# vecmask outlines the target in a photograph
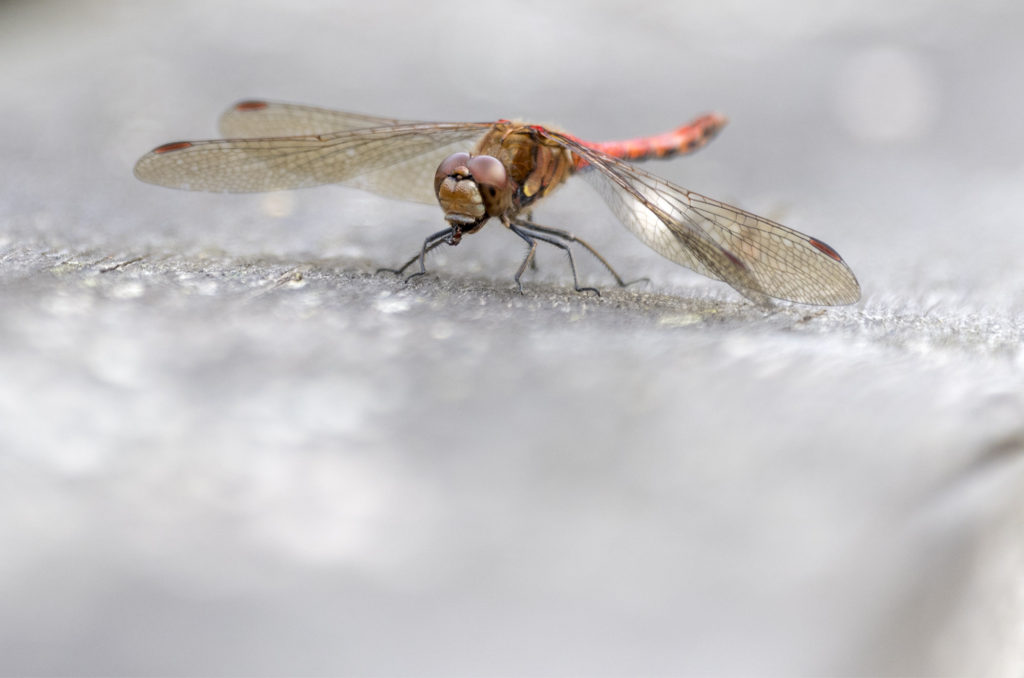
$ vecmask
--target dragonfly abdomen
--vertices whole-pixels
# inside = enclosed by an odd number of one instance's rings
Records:
[[[689,123],[666,133],[624,140],[599,142],[581,142],[589,147],[619,158],[632,161],[641,161],[653,158],[663,158],[679,153],[687,153],[698,149],[710,141],[727,123],[727,119],[722,115],[713,113],[704,115]]]

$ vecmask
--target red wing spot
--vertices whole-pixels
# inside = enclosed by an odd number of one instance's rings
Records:
[[[738,268],[744,271],[747,267],[742,260],[727,250],[722,250],[723,254]]]
[[[191,147],[193,144],[187,141],[179,141],[165,144],[154,149],[151,153],[160,154],[185,149]]]
[[[833,259],[839,262],[843,262],[840,256],[835,250],[825,243],[812,237],[808,239],[811,245]]]
[[[252,111],[264,109],[268,107],[268,103],[264,101],[252,100],[239,102],[235,106],[235,110],[242,111]]]

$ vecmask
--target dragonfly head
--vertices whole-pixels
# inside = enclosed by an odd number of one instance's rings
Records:
[[[507,168],[497,159],[488,155],[471,156],[467,153],[455,153],[441,162],[435,174],[435,193],[447,220],[458,235],[476,232],[491,216],[499,216],[507,210],[510,192]]]

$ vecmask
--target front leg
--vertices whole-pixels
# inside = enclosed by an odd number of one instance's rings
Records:
[[[381,268],[377,270],[377,274],[384,271],[402,275],[406,269],[418,260],[420,263],[420,270],[404,279],[407,282],[413,278],[426,273],[425,264],[425,258],[426,254],[442,244],[449,241],[455,231],[455,227],[450,227],[428,236],[424,241],[420,251],[404,263],[401,267],[396,269],[388,268]]]

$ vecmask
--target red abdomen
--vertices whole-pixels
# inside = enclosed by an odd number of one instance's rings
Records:
[[[656,135],[625,140],[598,142],[581,142],[589,147],[620,158],[632,161],[640,161],[652,158],[662,158],[679,153],[687,153],[698,149],[710,141],[727,122],[724,116],[715,113],[705,115],[672,131]],[[577,162],[577,169],[585,166],[586,162]]]

